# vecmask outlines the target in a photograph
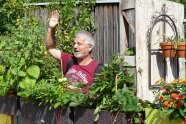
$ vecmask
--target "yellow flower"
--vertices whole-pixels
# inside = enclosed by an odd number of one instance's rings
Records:
[[[180,78],[180,83],[186,84],[186,78],[182,78],[181,80]]]
[[[160,84],[160,83],[165,81],[164,78],[161,78],[154,83],[159,84]]]
[[[180,81],[177,79],[175,79],[175,81],[174,79],[172,83],[176,83]]]

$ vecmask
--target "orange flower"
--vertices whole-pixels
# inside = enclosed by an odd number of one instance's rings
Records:
[[[168,100],[164,102],[164,106],[165,108],[170,107],[171,103],[170,105],[170,100],[169,102]]]
[[[165,79],[161,78],[158,80],[154,82],[157,83],[158,83],[158,84],[164,81],[164,80]]]
[[[171,94],[171,98],[174,99],[178,99],[178,96],[180,96],[176,93],[174,92]]]
[[[174,79],[172,83],[176,83],[180,80],[176,79],[175,80]]]

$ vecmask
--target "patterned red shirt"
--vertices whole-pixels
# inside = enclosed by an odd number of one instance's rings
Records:
[[[63,64],[63,72],[67,72],[66,71],[68,72],[65,74],[66,79],[67,78],[71,85],[76,85],[76,83],[80,83],[80,82],[86,85],[87,86],[88,86],[92,85],[94,78],[94,76],[95,70],[99,63],[95,60],[94,59],[87,65],[83,65],[83,66],[76,63],[73,64],[68,71],[67,70],[67,66],[68,62],[72,60],[73,58],[74,57],[70,54],[63,52],[62,52],[61,56]]]

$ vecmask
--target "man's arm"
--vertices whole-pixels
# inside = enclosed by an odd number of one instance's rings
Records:
[[[57,47],[55,35],[55,31],[57,26],[59,22],[59,13],[57,11],[53,11],[49,22],[49,26],[47,34],[46,43],[46,48],[51,55],[56,59],[60,60],[61,58],[61,52]]]

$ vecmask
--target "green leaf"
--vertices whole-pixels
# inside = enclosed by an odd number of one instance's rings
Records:
[[[75,102],[70,102],[69,106],[71,107],[75,107],[80,104],[77,103]]]
[[[18,75],[22,77],[25,77],[26,75],[26,73],[22,71],[19,71]]]
[[[0,76],[0,81],[4,79],[3,76]]]
[[[24,79],[24,80],[19,83],[19,86],[23,89],[29,88],[33,88],[35,86],[36,80],[35,79],[31,79],[27,77]]]
[[[58,106],[59,108],[60,102],[58,102],[54,104],[54,108],[55,110]]]
[[[0,75],[2,75],[5,71],[5,67],[4,69],[3,65],[0,65]]]
[[[96,108],[94,112],[94,119],[96,122],[99,118],[99,114],[101,110],[101,106],[100,106],[96,107]]]
[[[25,65],[25,60],[26,59],[22,58],[21,59],[19,62],[19,66]]]
[[[38,66],[34,65],[30,67],[29,67],[27,71],[29,75],[35,78],[35,79],[39,79],[38,78],[40,74],[40,68]]]
[[[17,75],[18,71],[18,68],[12,68],[11,71],[12,74]]]

